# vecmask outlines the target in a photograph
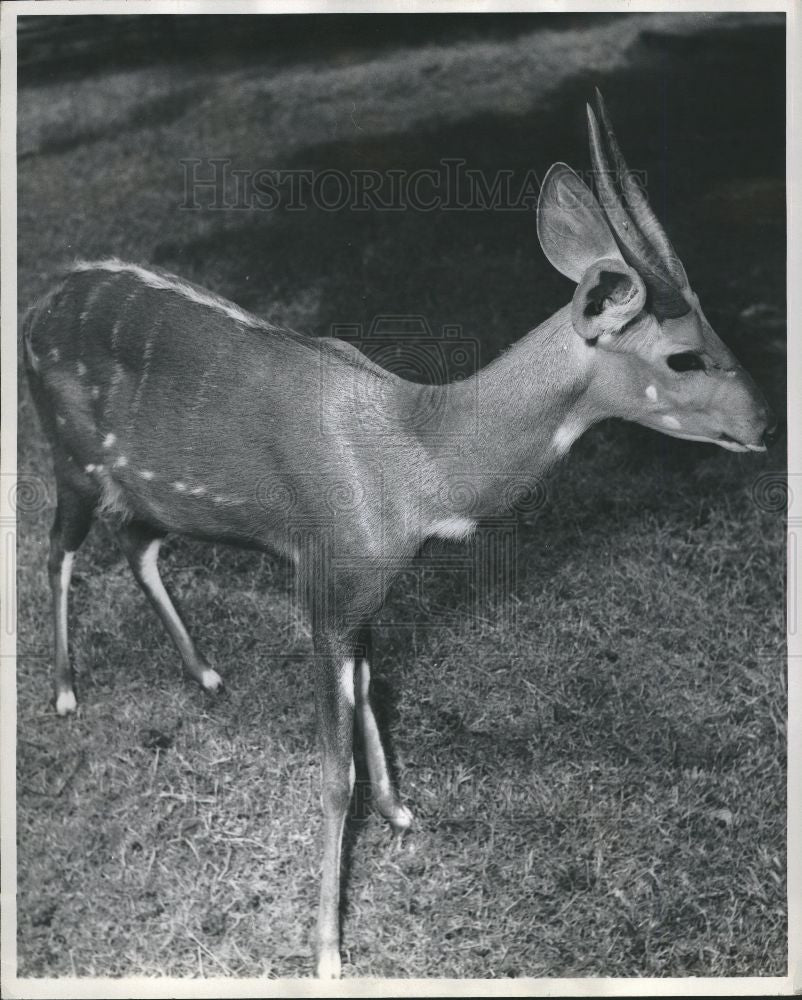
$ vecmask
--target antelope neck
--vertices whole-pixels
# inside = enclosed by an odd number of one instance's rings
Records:
[[[469,485],[478,500],[476,514],[489,515],[501,509],[498,477],[514,477],[517,483],[534,483],[569,450],[572,443],[593,423],[603,417],[591,391],[590,349],[572,328],[570,305],[559,311],[470,379],[438,388],[445,396],[436,444],[429,447],[440,477]]]

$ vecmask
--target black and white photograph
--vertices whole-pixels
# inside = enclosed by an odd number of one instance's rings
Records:
[[[799,900],[789,890],[789,680],[799,622],[795,572],[802,518],[792,516],[795,388],[787,353],[789,152],[796,135],[787,129],[790,5],[612,5],[280,4],[4,3],[3,8],[3,704],[3,994],[84,997],[106,980],[116,996],[218,996],[333,995],[372,981],[378,993],[420,995],[468,981],[494,995],[639,993],[792,993]]]

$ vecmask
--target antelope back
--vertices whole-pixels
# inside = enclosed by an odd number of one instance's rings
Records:
[[[376,552],[383,539],[389,543],[411,480],[419,475],[425,456],[406,419],[418,388],[377,367],[352,346],[326,338],[318,339],[274,327],[215,295],[167,274],[112,260],[78,264],[27,317],[25,331],[27,365],[34,391],[41,398],[58,463],[81,489],[96,489],[107,506],[179,533],[276,548],[294,556],[293,531],[329,532],[340,545]],[[382,451],[391,440],[397,461],[382,463]]]

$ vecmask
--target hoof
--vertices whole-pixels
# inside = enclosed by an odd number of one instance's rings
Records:
[[[339,979],[341,975],[341,963],[339,951],[333,948],[326,948],[321,951],[317,965],[317,978],[323,980]]]
[[[205,668],[202,673],[200,679],[201,687],[205,690],[211,692],[216,692],[221,689],[223,682],[222,678],[213,668]]]
[[[63,717],[75,712],[77,707],[77,701],[73,689],[63,690],[58,692],[55,705],[57,714]]]
[[[413,815],[409,809],[403,805],[399,805],[393,814],[388,818],[394,832],[399,838],[410,828],[413,822]]]

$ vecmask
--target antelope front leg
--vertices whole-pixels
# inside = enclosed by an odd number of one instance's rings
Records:
[[[316,670],[315,686],[318,740],[321,754],[322,774],[322,804],[324,820],[324,841],[321,888],[317,932],[317,974],[320,979],[340,978],[340,923],[339,925],[341,848],[344,825],[353,791],[355,774],[353,758],[354,666],[352,646],[341,637],[324,634],[315,636]]]

